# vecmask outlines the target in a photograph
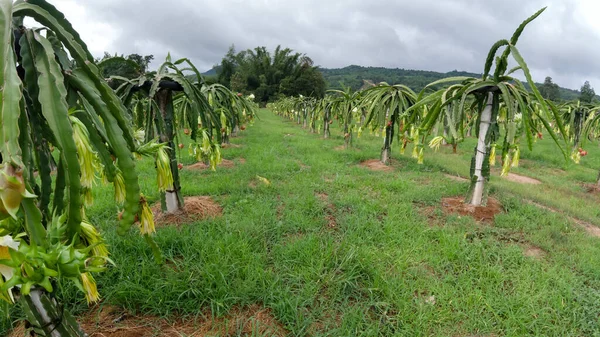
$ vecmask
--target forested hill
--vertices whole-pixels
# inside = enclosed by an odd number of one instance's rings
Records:
[[[318,68],[323,74],[328,89],[340,89],[344,86],[349,86],[354,90],[359,90],[364,84],[366,80],[374,83],[385,82],[392,84],[403,84],[408,86],[417,92],[423,89],[427,84],[443,78],[459,76],[480,77],[482,74],[478,74],[454,70],[454,71],[443,73],[432,71],[377,67],[367,67],[353,65],[337,69]],[[579,91],[565,88],[559,87],[559,94],[560,100],[566,101],[571,100],[575,100],[579,98]],[[215,77],[220,68],[217,66],[202,75]],[[538,88],[542,85],[538,82]]]
[[[459,76],[480,77],[480,74],[457,71],[453,71],[445,73],[430,71],[386,68],[380,67],[367,67],[353,65],[339,69],[334,69],[320,68],[323,74],[328,87],[328,89],[341,89],[342,85],[351,87],[352,89],[357,90],[363,86],[365,80],[372,81],[373,83],[386,82],[390,84],[403,84],[418,92],[423,89],[426,85],[432,82],[443,78]],[[579,91],[559,87],[560,100],[573,100],[579,98]],[[542,85],[538,83],[538,87]]]

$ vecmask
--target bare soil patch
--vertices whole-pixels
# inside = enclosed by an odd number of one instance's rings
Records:
[[[394,168],[391,166],[383,164],[380,160],[376,159],[372,159],[370,160],[364,161],[360,163],[360,166],[367,168],[373,171],[390,172],[394,171]]]
[[[180,318],[170,321],[152,316],[144,315],[134,316],[119,308],[111,306],[97,307],[78,319],[84,331],[91,337],[146,337],[151,336],[170,337],[193,336],[223,336],[250,335],[254,333],[271,336],[288,336],[288,331],[276,319],[273,315],[271,309],[256,305],[252,305],[245,308],[233,307],[227,316],[220,318],[215,318],[209,313],[197,318],[184,319]],[[11,333],[8,337],[20,337],[25,335],[25,328],[20,326]]]
[[[535,161],[527,159],[522,159],[522,157],[519,161],[519,167],[525,168],[529,168],[538,166],[539,164]],[[496,162],[501,163],[502,163],[502,160]]]
[[[536,179],[529,177],[516,174],[512,173],[509,173],[507,177],[504,178],[510,181],[522,184],[531,184],[538,185],[542,183],[542,182]]]
[[[563,214],[570,220],[576,224],[581,227],[590,235],[594,237],[600,238],[600,228],[588,222],[569,216],[560,211],[550,207],[543,205],[531,200],[523,200],[530,204],[550,212]]]
[[[444,219],[439,216],[437,207],[435,206],[427,205],[416,201],[415,205],[416,211],[421,215],[427,218],[428,226],[433,227],[444,226]]]
[[[315,195],[315,196],[323,202],[328,202],[328,198],[329,198],[328,194],[320,192],[316,192]]]
[[[371,186],[368,185],[364,186],[360,189],[361,193],[364,193],[364,195],[371,199],[375,200],[379,200],[381,197],[381,191],[377,189],[375,189]]]
[[[413,299],[417,304],[422,305],[428,305],[435,306],[436,302],[436,300],[435,296],[431,294],[428,290],[422,290],[420,291],[415,291],[413,295]]]
[[[199,162],[197,163],[191,165],[185,166],[184,165],[184,170],[200,171],[210,169],[210,166],[205,164],[206,163]]]
[[[235,144],[231,143],[229,144],[222,144],[221,147],[222,149],[235,148],[242,148],[243,146],[239,144]]]
[[[206,164],[202,162],[199,162],[194,164],[190,165],[184,167],[185,170],[199,171],[208,170],[210,169],[210,165],[206,165]],[[222,162],[216,167],[227,168],[232,168],[235,166],[235,162],[231,160],[223,159],[222,158]]]
[[[167,268],[176,272],[180,272],[181,270],[181,264],[184,262],[184,258],[180,256],[175,257],[171,258],[166,258],[164,262],[164,267]]]
[[[444,176],[451,180],[453,180],[459,182],[467,182],[470,181],[466,178],[461,177],[461,176],[449,174],[444,174]]]
[[[327,227],[331,229],[336,228],[337,228],[337,221],[335,215],[336,210],[335,205],[329,202],[329,196],[325,193],[315,193],[315,196],[321,200],[322,202],[327,204],[324,210],[325,212],[325,219],[327,223]]]
[[[302,170],[309,170],[311,167],[303,163],[302,161],[298,160],[296,162],[299,166],[301,169]]]
[[[583,227],[589,235],[599,238],[600,238],[600,228],[594,225],[584,221],[578,219],[572,218],[571,218],[576,224]]]
[[[306,235],[306,233],[302,232],[294,232],[292,233],[284,234],[282,242],[287,245],[290,244],[294,243],[298,241],[303,240]]]
[[[329,330],[333,327],[337,327],[341,326],[342,322],[343,314],[337,310],[328,309],[324,312],[322,316],[312,322],[308,328],[308,332],[307,336],[314,336],[321,335],[325,332]]]
[[[547,253],[546,251],[536,246],[529,244],[523,246],[525,256],[540,260],[546,257]]]
[[[582,184],[583,188],[587,193],[596,195],[600,194],[600,186],[596,184],[589,184],[585,183],[587,184]]]
[[[280,220],[283,218],[283,213],[285,209],[285,204],[281,202],[281,197],[279,194],[277,197],[279,204],[277,207],[276,212],[277,219]]]
[[[496,199],[489,197],[486,206],[476,206],[465,204],[463,197],[442,198],[442,207],[445,213],[450,214],[459,214],[465,216],[472,216],[477,222],[488,223],[493,223],[495,215],[501,213],[503,210],[500,204]]]
[[[204,219],[217,217],[222,215],[223,208],[210,197],[206,196],[196,196],[192,197],[184,197],[184,208],[175,213],[170,214],[166,213],[162,213],[160,203],[154,204],[151,208],[154,215],[155,226],[159,226],[174,225],[178,226],[183,224],[187,224]]]
[[[345,145],[341,145],[334,148],[335,151],[340,151],[351,150],[359,152],[361,150],[357,148],[351,146],[347,147]]]

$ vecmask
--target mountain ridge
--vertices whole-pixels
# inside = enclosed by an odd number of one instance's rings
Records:
[[[464,71],[454,70],[445,73],[441,72],[426,70],[418,70],[399,68],[376,67],[370,66],[351,65],[341,68],[319,68],[323,75],[328,89],[342,89],[343,86],[350,87],[354,90],[359,90],[367,80],[376,83],[385,82],[391,84],[403,84],[418,92],[430,83],[445,78],[458,76],[475,77],[480,77],[483,75]],[[580,91],[559,86],[560,99],[564,101],[575,100],[579,98]],[[216,76],[220,67],[217,66],[202,74],[206,76]],[[535,83],[539,87],[543,84]],[[527,88],[527,83],[524,83]]]
[[[341,89],[343,85],[358,91],[363,85],[365,79],[375,83],[384,82],[391,84],[403,84],[418,92],[430,83],[445,78],[458,76],[475,77],[481,77],[481,74],[455,70],[444,73],[434,71],[379,67],[351,65],[343,68],[320,68],[327,84],[328,89]],[[579,98],[580,92],[577,90],[570,89],[559,86],[560,99],[564,101],[575,100]],[[528,83],[523,84],[529,89]],[[537,83],[538,88],[543,84]]]

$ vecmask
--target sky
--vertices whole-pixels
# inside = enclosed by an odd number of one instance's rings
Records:
[[[280,45],[308,55],[317,65],[328,68],[338,68],[353,65],[429,70],[444,72],[455,70],[482,73],[488,50],[497,40],[510,38],[513,32],[522,21],[542,7],[549,7],[542,15],[527,27],[517,45],[536,81],[542,82],[547,75],[563,87],[579,89],[585,80],[600,88],[600,1],[594,0],[300,0],[50,0],[71,22],[95,56],[100,57],[105,53],[155,55],[155,68],[170,53],[175,58],[188,57],[200,70],[208,70],[220,61],[232,44],[239,51],[264,45],[271,50]]]

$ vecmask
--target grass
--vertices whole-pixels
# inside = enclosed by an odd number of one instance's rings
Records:
[[[333,138],[327,141],[263,109],[258,122],[233,141],[244,147],[223,149],[225,159],[245,158],[246,162],[230,169],[198,172],[182,171],[184,195],[210,195],[224,207],[224,216],[183,226],[158,228],[156,239],[168,263],[164,266],[155,265],[150,249],[133,229],[126,237],[116,236],[116,210],[111,188],[100,187],[95,191],[96,205],[87,213],[103,231],[117,266],[97,277],[104,303],[123,307],[135,313],[171,318],[184,316],[190,319],[208,313],[217,317],[225,316],[233,307],[257,304],[267,307],[292,336],[589,336],[600,335],[600,239],[591,237],[565,215],[574,216],[600,226],[596,196],[585,193],[582,183],[593,183],[600,165],[600,149],[593,145],[581,166],[565,165],[551,141],[539,141],[532,152],[524,150],[522,166],[513,172],[540,179],[543,185],[521,185],[493,176],[490,191],[503,205],[505,212],[497,216],[494,226],[478,224],[470,218],[444,214],[440,207],[441,197],[465,195],[468,185],[445,178],[444,172],[468,176],[470,154],[474,139],[460,145],[457,156],[445,147],[440,153],[427,152],[424,166],[407,156],[399,156],[395,147],[395,172],[373,172],[358,166],[361,161],[378,157],[381,139],[366,135],[354,142],[358,150],[334,151],[344,142],[338,129],[332,128]],[[158,200],[152,162],[144,161],[140,165],[142,187],[152,201]],[[81,314],[87,308],[80,293],[66,285],[58,293],[69,308]],[[541,259],[524,256],[526,247],[538,247],[546,253]],[[524,198],[559,210],[555,214],[524,202]],[[0,332],[21,315],[15,306]],[[266,177],[272,185],[262,184],[255,176]],[[336,218],[332,227],[327,217]]]

